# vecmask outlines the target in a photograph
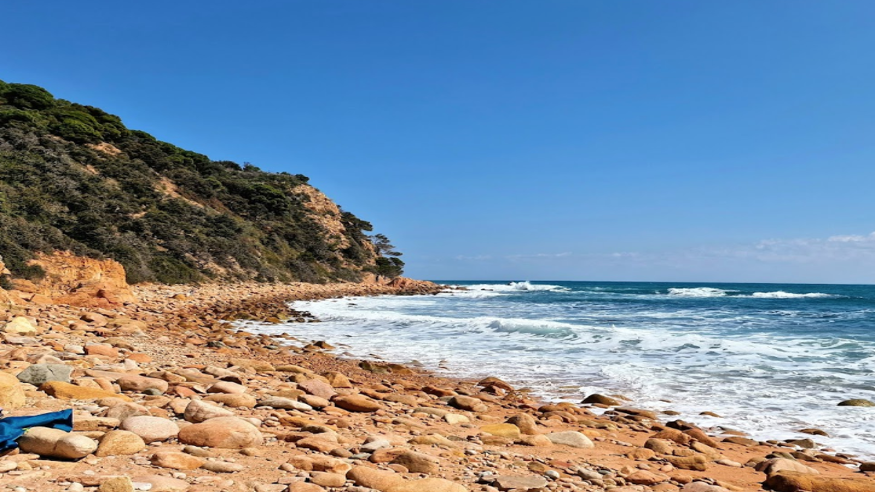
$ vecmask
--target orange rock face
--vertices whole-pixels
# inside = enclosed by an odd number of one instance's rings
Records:
[[[74,256],[69,253],[58,252],[52,255],[43,255],[28,264],[40,266],[46,273],[45,277],[35,285],[35,293],[51,297],[54,303],[85,307],[99,307],[108,308],[137,301],[126,281],[126,275],[123,266],[113,260],[98,260]]]

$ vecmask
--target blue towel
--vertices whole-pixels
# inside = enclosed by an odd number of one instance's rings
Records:
[[[62,410],[62,411],[46,413],[32,416],[10,417],[0,418],[0,451],[3,451],[18,447],[17,439],[25,433],[28,428],[35,427],[49,427],[59,429],[68,432],[72,430],[73,426],[72,409]]]

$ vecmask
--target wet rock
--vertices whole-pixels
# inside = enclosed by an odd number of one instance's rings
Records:
[[[201,423],[185,426],[178,434],[179,441],[183,443],[197,446],[239,449],[255,446],[259,446],[264,442],[260,431],[248,421],[237,417],[217,417]]]
[[[17,375],[19,381],[36,386],[39,386],[49,381],[60,381],[69,383],[73,367],[63,364],[33,364]]]
[[[121,430],[113,430],[106,433],[101,439],[95,455],[99,457],[122,455],[132,455],[146,448],[146,443],[142,438],[132,432]]]
[[[43,457],[49,457],[67,459],[80,459],[96,451],[98,444],[94,440],[82,435],[69,433],[58,429],[43,427],[32,427],[23,436],[18,439],[19,447],[22,452],[38,454]]]
[[[610,406],[618,406],[622,403],[613,398],[604,395],[598,394],[591,394],[585,398],[582,402],[584,404],[596,404]]]
[[[594,444],[588,437],[581,433],[576,431],[567,431],[563,432],[559,432],[546,434],[545,435],[553,444],[562,445],[578,448],[594,448]]]
[[[123,430],[129,431],[139,436],[147,443],[162,441],[175,437],[180,431],[177,424],[165,418],[149,416],[135,416],[127,418],[123,421],[120,427]]]
[[[837,406],[846,406],[867,407],[875,407],[875,403],[869,400],[865,399],[851,399],[840,402]]]

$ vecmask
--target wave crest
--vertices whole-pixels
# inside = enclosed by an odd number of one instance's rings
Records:
[[[693,288],[668,288],[668,295],[680,297],[725,297],[730,291],[716,288],[706,287],[697,287]]]
[[[806,294],[791,293],[783,291],[777,291],[773,292],[755,292],[750,297],[759,298],[785,299],[800,298],[824,298],[835,297],[834,295],[822,293],[804,293]]]

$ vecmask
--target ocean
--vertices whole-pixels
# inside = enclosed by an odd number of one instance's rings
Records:
[[[292,303],[293,309],[311,312],[321,323],[249,326],[253,330],[268,333],[287,332],[305,342],[324,339],[337,346],[338,355],[417,364],[440,374],[467,377],[497,376],[546,400],[578,401],[590,393],[620,394],[633,400],[629,405],[658,411],[671,409],[681,413],[678,417],[706,428],[742,430],[758,440],[814,437],[816,443],[865,458],[875,457],[875,408],[836,406],[841,401],[853,398],[875,399],[875,286],[840,285],[589,282],[443,282],[469,289],[432,296],[396,296],[362,297]],[[831,437],[809,436],[797,431],[812,427],[826,431]],[[716,412],[720,417],[699,415],[704,411]]]

